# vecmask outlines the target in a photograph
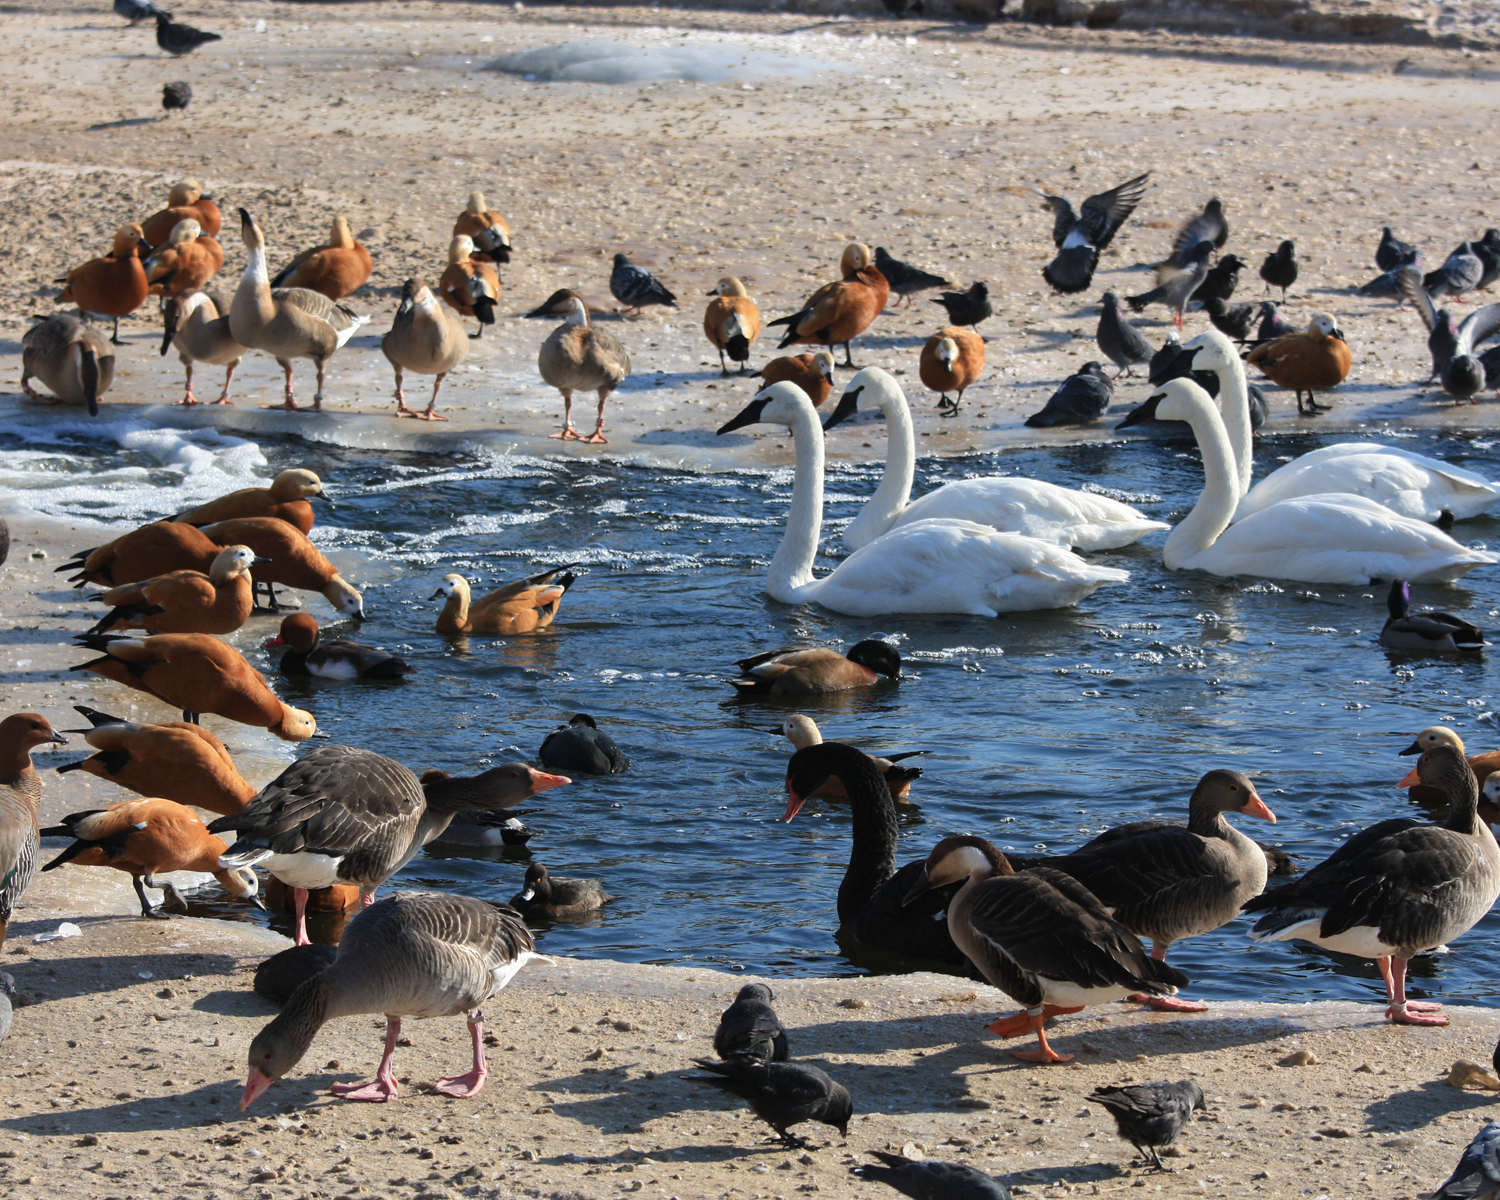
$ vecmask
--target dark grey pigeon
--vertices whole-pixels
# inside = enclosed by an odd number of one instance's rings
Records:
[[[567,724],[558,727],[545,738],[538,751],[538,760],[550,771],[598,775],[623,773],[630,765],[628,759],[608,735],[598,729],[594,718],[583,712],[572,716]]]
[[[1126,298],[1133,311],[1139,312],[1151,304],[1160,302],[1172,310],[1175,324],[1181,329],[1182,323],[1182,311],[1187,303],[1202,285],[1209,271],[1208,260],[1214,251],[1212,242],[1205,240],[1200,242],[1193,252],[1185,269],[1169,278],[1159,286],[1143,294]]]
[[[1475,289],[1483,275],[1484,265],[1473,250],[1471,242],[1465,241],[1452,253],[1438,269],[1425,275],[1422,282],[1430,296],[1435,299],[1450,295],[1457,297]]]
[[[174,57],[180,57],[195,50],[206,43],[221,39],[221,35],[201,30],[182,23],[176,23],[164,12],[158,11],[156,18],[156,40],[159,47]]]
[[[1195,1110],[1207,1110],[1206,1102],[1200,1086],[1190,1081],[1170,1082],[1159,1081],[1138,1085],[1100,1087],[1085,1099],[1102,1105],[1113,1115],[1121,1138],[1130,1142],[1144,1158],[1161,1170],[1167,1170],[1160,1158],[1159,1150],[1175,1142]]]
[[[1059,253],[1043,270],[1044,279],[1058,292],[1072,294],[1087,290],[1091,284],[1099,256],[1140,202],[1150,178],[1147,172],[1104,193],[1088,197],[1082,204],[1081,213],[1075,213],[1069,201],[1062,197],[1041,193],[1046,206],[1054,213],[1053,241]]]
[[[978,324],[993,315],[993,308],[988,298],[987,285],[982,282],[975,282],[967,292],[946,292],[932,300],[940,304],[947,310],[950,323],[977,329]]]
[[[1123,316],[1118,295],[1111,290],[1103,294],[1100,317],[1096,333],[1096,341],[1100,349],[1119,369],[1116,376],[1133,374],[1133,367],[1149,361],[1152,356],[1151,346],[1142,334]]]
[[[186,110],[191,102],[193,95],[191,84],[186,81],[177,81],[163,84],[162,108],[168,112],[175,110]]]
[[[803,1148],[807,1143],[788,1132],[791,1127],[812,1120],[834,1127],[846,1138],[854,1108],[849,1092],[820,1069],[800,1063],[782,1062],[765,1063],[753,1058],[738,1057],[725,1061],[693,1059],[700,1066],[711,1073],[707,1076],[687,1076],[689,1081],[714,1086],[746,1100],[758,1116],[774,1128],[783,1143],[790,1148]]]
[[[1295,242],[1289,239],[1281,242],[1276,251],[1266,257],[1260,270],[1260,277],[1266,282],[1268,289],[1272,287],[1280,288],[1285,301],[1287,289],[1293,285],[1298,277],[1299,267],[1295,254]]]
[[[1358,295],[1377,297],[1390,297],[1402,300],[1404,305],[1404,299],[1400,283],[1401,272],[1412,268],[1420,275],[1422,268],[1422,259],[1419,253],[1411,263],[1390,269],[1356,289]]]
[[[1429,1200],[1493,1200],[1500,1195],[1500,1121],[1491,1121],[1481,1129],[1466,1149],[1453,1173],[1436,1191],[1427,1194]]]
[[[1429,332],[1428,347],[1431,355],[1432,367],[1428,382],[1442,378],[1458,347],[1458,325],[1447,308],[1438,309],[1422,285],[1421,276],[1414,267],[1401,268],[1398,276],[1404,298],[1415,307]]]
[[[172,14],[165,10],[159,8],[148,0],[114,0],[113,11],[134,26],[158,16],[165,16],[170,19]]]
[[[785,1062],[790,1050],[786,1034],[771,1004],[774,994],[768,986],[761,984],[748,984],[740,989],[734,1002],[722,1014],[714,1036],[714,1050],[723,1060],[738,1056],[748,1056],[764,1061]]]
[[[875,249],[875,266],[890,284],[890,290],[906,300],[909,308],[913,293],[934,288],[954,286],[950,281],[922,270],[890,256],[882,246]]]
[[[1500,229],[1492,228],[1486,230],[1483,238],[1471,244],[1474,252],[1480,259],[1483,266],[1481,277],[1476,287],[1480,290],[1486,290],[1500,278]]]
[[[610,285],[611,294],[633,315],[639,315],[643,307],[648,305],[675,306],[675,297],[651,272],[631,264],[626,254],[618,252],[614,257]]]
[[[1065,380],[1056,392],[1050,397],[1042,410],[1026,419],[1025,426],[1037,428],[1089,423],[1099,418],[1113,400],[1114,386],[1098,361],[1089,361],[1076,373]]]
[[[932,1160],[913,1160],[894,1153],[872,1150],[870,1154],[880,1159],[884,1166],[858,1166],[851,1169],[851,1174],[866,1181],[883,1183],[914,1200],[1011,1200],[1011,1194],[1004,1184],[971,1165]]]
[[[1386,226],[1375,254],[1376,267],[1383,272],[1397,271],[1402,267],[1416,264],[1420,258],[1420,253],[1415,247],[1396,238],[1390,226]]]
[[[1214,327],[1236,341],[1243,342],[1250,340],[1251,331],[1256,324],[1259,309],[1255,302],[1230,305],[1215,295],[1203,299],[1204,306]]]
[[[1240,273],[1248,264],[1233,254],[1223,256],[1208,272],[1202,284],[1193,297],[1201,302],[1211,298],[1217,298],[1226,302],[1231,299],[1238,285]]]
[[[1267,341],[1298,331],[1290,323],[1280,316],[1278,303],[1273,301],[1263,301],[1260,306],[1261,319],[1256,335],[1256,341]]]
[[[1227,241],[1229,230],[1219,199],[1215,198],[1207,202],[1201,214],[1191,219],[1180,228],[1174,238],[1172,252],[1159,269],[1170,266],[1182,271],[1189,265],[1198,243],[1205,240],[1210,242],[1215,250],[1221,249]]]

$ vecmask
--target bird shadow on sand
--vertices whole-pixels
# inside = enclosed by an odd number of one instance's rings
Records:
[[[157,123],[165,118],[159,117],[141,117],[116,120],[111,122],[97,123],[87,127],[87,131],[91,132],[134,127]]]
[[[1500,1097],[1491,1092],[1471,1092],[1452,1087],[1444,1080],[1433,1079],[1422,1083],[1413,1088],[1394,1093],[1365,1107],[1368,1128],[1380,1132],[1409,1132],[1429,1125],[1446,1114],[1468,1112],[1500,1106]]]
[[[174,1130],[213,1123],[215,1116],[229,1120],[236,1112],[237,1095],[242,1085],[236,1080],[226,1080],[185,1090],[174,1090],[169,1094],[157,1097],[133,1097],[100,1107],[57,1110],[0,1120],[0,1129],[36,1136],[125,1133],[155,1130]],[[262,1119],[263,1113],[246,1119]]]
[[[1128,1178],[1131,1172],[1114,1162],[1093,1162],[1061,1167],[1036,1168],[1016,1171],[994,1176],[1009,1187],[1026,1186],[1049,1186],[1060,1183],[1065,1184],[1094,1183],[1110,1180]]]

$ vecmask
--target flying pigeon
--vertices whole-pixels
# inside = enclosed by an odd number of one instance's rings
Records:
[[[1172,310],[1175,323],[1180,330],[1182,326],[1182,312],[1189,299],[1199,290],[1209,271],[1208,260],[1214,249],[1212,241],[1202,240],[1194,249],[1188,259],[1186,267],[1154,289],[1137,296],[1127,297],[1127,302],[1133,311],[1140,312],[1150,304],[1159,303],[1165,304]]]
[[[1089,289],[1100,255],[1140,202],[1150,178],[1148,172],[1117,186],[1110,191],[1089,197],[1083,202],[1081,214],[1075,213],[1069,201],[1062,197],[1041,193],[1046,206],[1054,213],[1053,241],[1059,252],[1043,270],[1044,279],[1057,291],[1068,295]]]

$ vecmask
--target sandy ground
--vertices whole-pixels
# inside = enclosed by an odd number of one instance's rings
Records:
[[[178,15],[225,38],[180,62],[163,57],[145,30],[124,31],[94,7],[68,3],[6,13],[0,92],[9,160],[0,165],[0,373],[13,387],[27,314],[49,310],[59,276],[105,248],[117,223],[155,211],[173,180],[198,175],[227,209],[244,204],[266,224],[274,262],[323,239],[331,214],[344,213],[375,255],[375,277],[352,301],[375,319],[333,362],[325,418],[259,412],[281,396],[275,363],[254,354],[235,380],[241,407],[169,417],[388,446],[432,435],[415,423],[350,417],[393,412],[390,370],[377,348],[404,278],[439,274],[454,217],[473,187],[509,216],[518,253],[504,274],[503,317],[444,388],[451,427],[508,447],[686,463],[785,459],[781,439],[762,434],[728,449],[712,432],[752,394],[749,381],[723,380],[699,328],[705,292],[726,272],[744,277],[768,317],[792,311],[812,287],[832,277],[841,244],[858,237],[962,284],[986,279],[998,308],[987,327],[989,367],[958,421],[939,421],[916,378],[916,354],[943,314],[928,298],[880,318],[855,355],[906,374],[924,447],[945,454],[1041,436],[1020,426],[1065,376],[1092,357],[1099,290],[1143,291],[1177,224],[1214,194],[1223,197],[1234,231],[1228,247],[1250,262],[1239,297],[1259,299],[1258,264],[1283,236],[1296,238],[1305,265],[1286,311],[1299,323],[1315,310],[1334,310],[1354,347],[1355,369],[1323,426],[1487,422],[1487,405],[1457,413],[1425,389],[1425,334],[1414,314],[1350,294],[1369,277],[1380,226],[1390,223],[1435,259],[1495,221],[1489,107],[1498,55],[1373,46],[1286,44],[1249,38],[832,20],[792,16],[420,4],[324,6],[202,3]],[[559,399],[535,374],[535,352],[550,325],[518,318],[558,286],[574,285],[607,306],[610,256],[619,249],[656,270],[681,298],[681,309],[609,322],[634,356],[635,372],[610,407],[608,451],[541,441],[560,419]],[[781,56],[792,64],[743,84],[544,84],[482,69],[497,53],[577,38],[628,37],[641,45]],[[1056,298],[1038,275],[1052,251],[1036,185],[1080,199],[1150,167],[1155,186],[1106,255],[1092,296]],[[181,395],[178,360],[158,356],[158,319],[148,306],[124,323],[113,403],[168,403]],[[156,120],[162,81],[188,78],[198,96],[186,117]],[[231,220],[223,285],[233,287],[244,260]],[[1130,381],[1117,390],[1116,417],[1148,393]],[[1298,424],[1290,394],[1276,392],[1276,425]],[[1167,327],[1161,308],[1148,311],[1147,333],[1159,342]],[[214,396],[217,370],[200,370],[200,390]],[[758,366],[775,351],[764,336],[752,357]],[[838,454],[863,451],[849,438],[833,440]],[[297,384],[305,399],[313,381],[304,363]],[[1188,336],[1207,325],[1200,312],[1188,315]]]
[[[519,255],[506,274],[508,315],[571,283],[605,301],[609,255],[622,247],[662,273],[684,309],[613,324],[637,357],[637,373],[611,409],[612,454],[667,461],[729,462],[710,432],[750,395],[748,383],[718,380],[697,326],[702,294],[725,271],[744,275],[768,314],[790,311],[854,236],[997,294],[988,376],[957,423],[918,417],[935,453],[1000,444],[1092,350],[1093,311],[1047,295],[1037,272],[1051,251],[1032,184],[1082,197],[1150,166],[1158,184],[1108,256],[1100,283],[1136,291],[1179,220],[1213,193],[1225,198],[1241,256],[1253,260],[1293,235],[1307,260],[1291,312],[1333,308],[1354,342],[1356,370],[1327,423],[1489,420],[1487,405],[1454,416],[1412,385],[1426,362],[1415,317],[1347,294],[1367,277],[1378,227],[1390,221],[1435,257],[1493,220],[1489,61],[1481,56],[1017,27],[971,30],[766,16],[670,14],[688,38],[662,31],[663,14],[417,4],[311,6],[200,3],[177,14],[226,40],[177,64],[91,6],[10,7],[0,20],[0,109],[7,117],[0,238],[3,375],[16,381],[26,313],[48,309],[56,276],[103,247],[117,222],[155,210],[169,182],[189,173],[263,217],[278,255],[318,240],[335,210],[369,233],[377,275],[355,302],[377,319],[335,362],[325,418],[263,414],[252,406],[279,398],[273,363],[248,361],[237,408],[174,418],[391,445],[433,432],[389,420],[389,377],[375,344],[406,274],[435,275],[464,194],[479,186],[511,217]],[[467,1039],[459,1021],[413,1026],[397,1067],[413,1086],[390,1108],[331,1102],[328,1081],[369,1075],[380,1052],[375,1018],[340,1020],[250,1117],[234,1108],[246,1044],[272,1011],[249,991],[249,968],[282,941],[236,923],[139,921],[123,876],[77,870],[48,874],[29,893],[3,957],[28,999],[0,1058],[0,1184],[21,1200],[68,1191],[83,1197],[663,1196],[785,1200],[797,1193],[874,1194],[846,1171],[870,1147],[974,1161],[1030,1196],[1113,1193],[1410,1197],[1437,1184],[1497,1101],[1441,1082],[1455,1058],[1489,1059],[1500,1016],[1459,1007],[1449,1031],[1389,1030],[1373,1006],[1250,1004],[1184,1019],[1112,1010],[1060,1021],[1055,1039],[1080,1065],[1042,1070],[1015,1064],[981,1026],[1010,1005],[990,990],[943,977],[775,982],[796,1053],[824,1065],[854,1091],[859,1112],[846,1143],[818,1128],[808,1155],[767,1148],[760,1125],[682,1080],[742,976],[572,961],[530,970],[490,1008],[493,1078],[475,1103],[423,1095],[419,1084],[462,1065]],[[67,727],[70,704],[165,717],[150,699],[68,673],[58,634],[92,620],[50,572],[59,555],[93,536],[20,517],[0,593],[8,710],[37,709]],[[770,50],[848,67],[806,79],[742,85],[543,85],[472,69],[500,51],[591,35],[711,44],[723,30]],[[571,453],[600,453],[541,441],[560,409],[532,368],[545,327],[506,316],[446,393],[458,434]],[[1140,1174],[1085,1093],[1100,1083],[1197,1076],[1218,1118],[1189,1130],[1175,1175]],[[114,402],[160,404],[176,398],[179,376],[145,311],[125,323]],[[915,375],[916,352],[938,309],[886,315],[856,355]],[[268,737],[211,720],[254,783],[268,779],[291,751]],[[114,789],[76,773],[49,777],[43,819],[117,797]],[[199,96],[187,119],[152,121],[162,81],[191,79]],[[764,437],[731,453],[784,462],[785,448]],[[35,945],[32,935],[75,920],[83,937]],[[1319,1060],[1301,1069],[1277,1065],[1299,1047]],[[244,262],[231,239],[227,283]],[[1275,420],[1296,422],[1283,395]]]

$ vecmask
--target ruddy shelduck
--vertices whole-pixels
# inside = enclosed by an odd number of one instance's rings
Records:
[[[187,179],[170,188],[167,207],[151,215],[141,222],[143,239],[154,249],[167,241],[178,222],[185,219],[196,220],[206,236],[217,237],[221,229],[222,215],[213,199],[203,194],[201,185],[195,180]]]
[[[431,599],[446,598],[446,602],[436,622],[436,630],[441,633],[484,633],[513,634],[533,632],[548,626],[553,622],[564,594],[577,577],[570,571],[561,568],[542,572],[506,585],[472,602],[470,584],[461,574],[447,574]]]
[[[74,303],[82,312],[114,318],[114,327],[110,342],[120,346],[118,335],[119,319],[137,310],[148,296],[148,285],[141,255],[149,246],[142,240],[140,225],[130,224],[116,230],[112,254],[91,260],[71,270],[64,280],[65,286],[55,303]]]
[[[939,408],[957,411],[966,389],[978,380],[984,368],[986,359],[984,339],[971,330],[952,326],[944,328],[927,340],[919,358],[919,374],[924,386],[940,393]],[[948,401],[948,391],[957,391],[956,400]]]
[[[150,901],[144,888],[161,889],[184,909],[187,902],[172,881],[157,882],[154,875],[180,871],[206,872],[214,876],[229,894],[264,907],[257,898],[258,882],[252,868],[222,869],[217,860],[228,848],[221,838],[209,832],[194,811],[170,799],[155,797],[123,801],[107,807],[64,816],[61,825],[42,830],[42,835],[77,839],[42,868],[46,872],[70,864],[111,868],[129,873],[144,917],[162,918],[168,915]]]
[[[217,240],[202,235],[200,226],[196,220],[184,219],[174,228],[166,244],[155,249],[143,263],[150,294],[171,297],[203,287],[223,266],[224,252]]]
[[[154,633],[185,633],[226,634],[236,631],[249,619],[253,606],[251,572],[256,562],[254,553],[248,546],[236,545],[220,550],[207,574],[191,570],[177,571],[119,587],[92,597],[112,608],[90,631],[96,633],[140,627]]]
[[[194,365],[199,362],[225,366],[226,373],[221,394],[212,404],[233,405],[228,396],[232,377],[248,350],[234,339],[229,320],[229,302],[220,293],[203,290],[194,290],[165,300],[162,306],[164,333],[160,352],[164,357],[170,348],[175,348],[186,372],[183,398],[173,404],[187,407],[200,404],[193,390]]]
[[[833,387],[835,361],[833,355],[827,351],[818,351],[801,355],[778,357],[767,363],[759,372],[766,388],[777,382],[792,382],[808,395],[815,407],[826,401]]]
[[[143,526],[101,546],[76,553],[69,561],[54,569],[57,573],[77,571],[68,581],[75,584],[87,583],[110,588],[181,570],[200,570],[206,573],[221,548],[191,524],[162,520]]]
[[[722,377],[730,374],[725,362],[726,351],[730,359],[740,364],[740,374],[746,373],[751,346],[760,335],[762,324],[759,309],[741,281],[736,278],[724,277],[710,293],[711,299],[705,312],[703,328],[706,336],[719,353]]]
[[[58,767],[58,774],[79,770],[142,795],[167,798],[221,815],[238,814],[258,791],[243,779],[222,741],[200,725],[179,721],[150,723],[130,721],[80,705],[74,709],[90,721],[92,728],[78,731],[97,752],[84,759]]]
[[[219,547],[242,544],[251,548],[260,559],[268,560],[254,570],[257,582],[265,585],[270,593],[272,612],[278,608],[271,585],[278,584],[292,588],[321,593],[340,613],[364,620],[361,594],[345,581],[330,561],[295,527],[277,518],[255,517],[226,520],[203,527],[202,533]]]
[[[1318,313],[1313,316],[1306,331],[1284,335],[1254,348],[1245,360],[1260,367],[1265,375],[1280,386],[1295,390],[1300,415],[1315,415],[1331,406],[1318,404],[1313,397],[1314,391],[1331,389],[1346,380],[1352,366],[1352,355],[1332,313]],[[1307,398],[1305,408],[1303,401],[1304,391]]]
[[[488,210],[483,193],[471,191],[466,209],[458,216],[453,229],[453,236],[466,236],[472,239],[476,254],[497,263],[505,263],[510,261],[512,247],[510,229],[500,213]]]
[[[353,237],[346,218],[337,214],[332,220],[330,235],[327,243],[301,252],[270,281],[273,288],[305,288],[317,292],[334,301],[340,300],[356,291],[368,281],[373,269],[372,259],[367,249]]]
[[[608,397],[631,373],[630,357],[619,340],[612,333],[592,327],[584,301],[571,293],[563,293],[556,306],[558,312],[567,316],[565,322],[551,333],[539,350],[538,367],[543,379],[563,395],[565,407],[563,430],[548,436],[557,439],[603,444],[604,410]],[[575,390],[596,390],[598,395],[596,427],[588,437],[581,437],[571,422],[572,395]]]
[[[97,415],[99,399],[112,386],[115,356],[107,341],[99,331],[72,314],[54,314],[27,330],[22,339],[22,392],[31,401],[47,404],[81,404],[87,407],[91,416]],[[32,377],[39,379],[52,391],[51,395],[39,393],[31,384]]]
[[[469,340],[461,323],[442,308],[427,284],[415,279],[408,279],[403,288],[402,299],[391,328],[381,342],[382,352],[394,368],[397,416],[436,421],[449,420],[435,411],[439,390],[446,375],[467,357]],[[407,370],[435,377],[431,400],[423,412],[406,406],[402,375]]]
[[[469,337],[480,338],[485,326],[495,324],[495,309],[501,290],[499,276],[492,265],[476,257],[474,241],[466,235],[457,235],[452,239],[449,249],[448,264],[439,280],[439,292],[443,301],[462,315],[475,317],[479,324],[478,332]]]
[[[840,367],[855,368],[849,344],[870,326],[887,304],[890,284],[874,265],[867,248],[857,243],[845,250],[844,269],[854,267],[852,274],[839,282],[820,288],[798,312],[768,324],[789,326],[779,348],[797,344],[844,345],[846,356]]]
[[[278,473],[268,487],[240,489],[207,502],[172,519],[200,527],[222,521],[255,517],[273,517],[293,525],[304,535],[311,532],[315,516],[311,501],[317,501],[335,508],[333,499],[327,494],[320,478],[314,471],[304,468],[288,468]]]
[[[148,694],[182,711],[184,720],[197,724],[202,714],[211,713],[242,724],[266,728],[283,740],[301,742],[317,732],[312,714],[285,704],[273,694],[262,677],[238,652],[214,636],[197,634],[159,634],[141,638],[85,634],[78,636],[82,646],[102,652],[101,656],[69,668],[75,671],[87,671]]]

